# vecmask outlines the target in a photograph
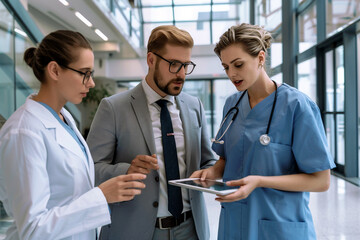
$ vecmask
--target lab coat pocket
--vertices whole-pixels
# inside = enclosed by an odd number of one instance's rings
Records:
[[[275,240],[273,239],[280,240],[309,240],[308,228],[306,222],[280,222],[265,220],[260,220],[258,230],[258,240]]]

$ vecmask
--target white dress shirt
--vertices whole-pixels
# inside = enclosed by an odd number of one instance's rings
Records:
[[[167,105],[170,115],[172,122],[177,151],[180,175],[180,178],[185,178],[186,171],[185,160],[185,146],[184,133],[180,116],[180,111],[175,101],[174,96],[167,95],[167,96],[163,98],[158,94],[147,84],[146,80],[142,80],[142,84],[147,100],[154,136],[156,150],[159,168],[160,189],[159,204],[157,217],[172,216],[168,209],[167,181],[166,177],[163,153],[162,139],[160,117],[160,113],[161,109],[156,102],[161,99],[165,99],[169,101]],[[183,209],[183,213],[191,209],[190,207],[188,191],[182,187]]]

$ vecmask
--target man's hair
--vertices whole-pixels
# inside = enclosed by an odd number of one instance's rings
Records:
[[[166,44],[184,47],[188,48],[192,48],[194,44],[193,39],[190,34],[186,31],[178,28],[172,25],[162,25],[164,26],[160,26],[153,29],[149,38],[147,46],[147,52],[152,52],[161,53],[162,55],[162,50],[163,50]]]

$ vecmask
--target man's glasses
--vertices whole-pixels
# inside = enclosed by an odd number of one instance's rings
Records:
[[[157,54],[153,52],[153,54],[157,56],[163,60],[169,63],[169,72],[172,73],[178,73],[181,69],[183,66],[185,70],[185,74],[188,75],[192,73],[196,65],[196,64],[190,61],[190,62],[183,63],[177,60],[171,61],[168,60]]]
[[[91,71],[87,70],[89,71],[84,72],[74,69],[70,67],[61,65],[61,66],[65,68],[76,72],[82,75],[84,75],[83,82],[84,86],[85,85],[89,82],[91,76],[93,79],[93,75],[95,70]]]

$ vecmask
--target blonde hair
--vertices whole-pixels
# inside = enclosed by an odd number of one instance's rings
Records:
[[[178,28],[172,25],[162,25],[164,26],[160,26],[153,29],[149,38],[147,46],[147,52],[154,52],[158,53],[162,51],[164,48],[166,44],[174,45],[179,46],[185,47],[192,48],[194,44],[193,39],[190,34],[186,31]]]
[[[267,53],[267,49],[270,48],[272,38],[271,34],[262,27],[245,23],[240,24],[242,25],[236,25],[229,28],[226,32],[222,34],[219,40],[214,49],[214,51],[220,59],[220,52],[232,44],[241,43],[245,51],[250,55],[254,57],[258,55],[261,50]]]

